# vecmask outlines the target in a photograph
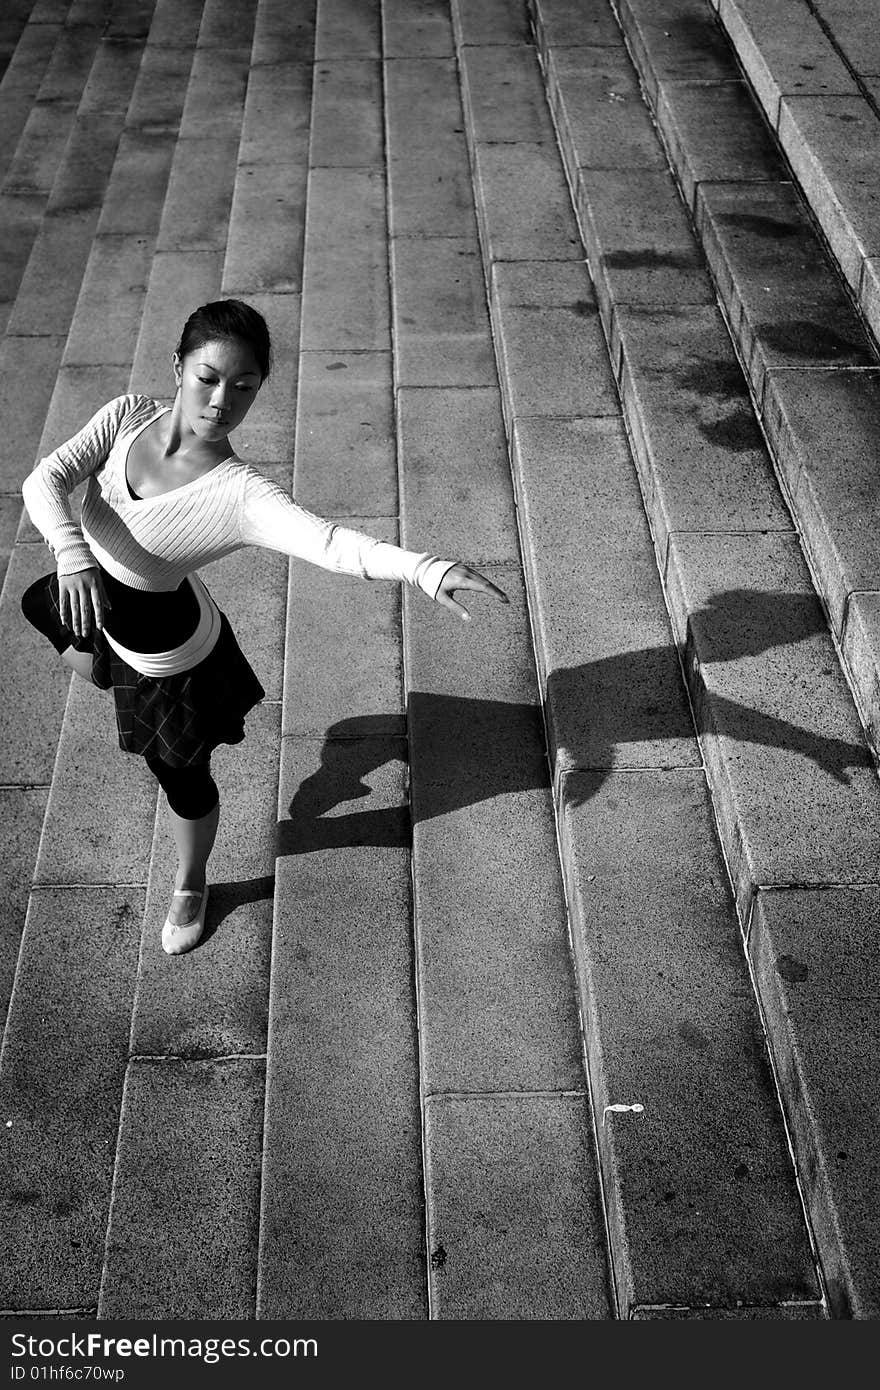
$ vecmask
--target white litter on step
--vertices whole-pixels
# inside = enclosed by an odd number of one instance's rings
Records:
[[[609,1111],[618,1113],[629,1112],[641,1113],[644,1109],[643,1105],[639,1103],[629,1104],[616,1103],[604,1106],[602,1121],[604,1127],[606,1117]]]

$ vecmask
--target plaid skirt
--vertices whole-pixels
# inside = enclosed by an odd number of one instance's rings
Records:
[[[48,638],[59,653],[69,646],[93,654],[93,679],[101,688],[113,690],[120,749],[130,753],[159,758],[175,769],[209,761],[212,750],[221,743],[236,744],[244,739],[244,717],[266,694],[237,641],[228,620],[221,612],[221,632],[211,653],[195,667],[172,676],[153,678],[138,673],[114,651],[101,631],[79,639],[63,624],[59,610],[57,575],[53,572],[31,585],[21,600],[26,617]]]

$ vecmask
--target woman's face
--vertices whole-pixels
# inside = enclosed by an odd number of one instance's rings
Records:
[[[182,415],[194,434],[207,443],[220,442],[243,421],[255,399],[261,384],[260,369],[252,348],[240,339],[226,339],[204,344],[187,354],[183,361],[175,352],[174,365]]]

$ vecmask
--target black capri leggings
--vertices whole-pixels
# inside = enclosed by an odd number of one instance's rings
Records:
[[[145,762],[160,784],[166,794],[170,808],[180,817],[186,819],[201,819],[215,808],[219,801],[219,791],[211,773],[209,762],[174,768],[158,757],[145,755]]]

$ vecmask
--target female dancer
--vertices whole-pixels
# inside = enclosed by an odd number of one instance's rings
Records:
[[[114,693],[120,748],[143,757],[167,796],[178,861],[171,906],[162,931],[163,949],[177,955],[194,947],[203,933],[208,896],[206,868],[219,823],[219,796],[209,762],[216,745],[242,741],[244,716],[266,694],[196,570],[249,543],[275,549],[338,572],[411,583],[462,618],[469,616],[453,595],[459,589],[478,590],[508,602],[502,591],[467,565],[407,550],[323,520],[298,506],[285,491],[235,455],[227,438],[246,417],[271,369],[271,342],[264,318],[248,304],[229,298],[203,305],[188,318],[172,360],[177,390],[171,407],[143,395],[127,394],[109,401],[80,432],[39,462],[21,489],[27,510],[53,552],[58,568],[32,585],[21,599],[24,612],[75,672]],[[73,518],[68,494],[87,479],[80,526]]]

